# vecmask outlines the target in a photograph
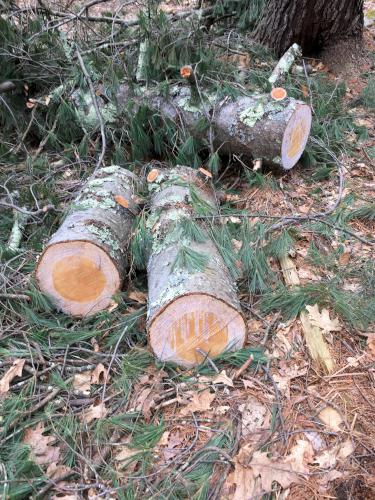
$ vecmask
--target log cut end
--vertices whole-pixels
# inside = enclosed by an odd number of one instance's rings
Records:
[[[205,358],[204,352],[211,358],[227,351],[237,350],[243,346],[246,335],[246,325],[243,317],[237,309],[223,301],[210,295],[199,293],[184,295],[169,303],[153,320],[149,328],[150,343],[157,357],[162,361],[176,363],[186,368],[202,363]]]
[[[118,291],[121,281],[118,270],[109,256],[101,248],[94,244],[86,241],[72,241],[53,244],[46,249],[39,262],[36,273],[37,280],[42,291],[51,297],[57,308],[68,314],[79,317],[88,316],[106,308],[111,302],[111,297]]]
[[[310,131],[312,118],[311,109],[307,104],[297,103],[293,113],[289,120],[284,133],[282,141],[281,154],[281,163],[284,169],[290,170],[299,160],[306,146]]]

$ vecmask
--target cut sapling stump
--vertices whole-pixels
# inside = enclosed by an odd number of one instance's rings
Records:
[[[36,273],[36,278],[41,290],[50,296],[58,309],[73,316],[84,317],[105,309],[110,305],[113,296],[120,288],[127,264],[127,253],[134,217],[138,211],[137,198],[135,194],[138,181],[134,174],[118,165],[99,169],[94,176],[89,179],[73,204],[61,226],[48,243],[38,262]]]
[[[151,209],[148,226],[152,236],[152,248],[148,263],[148,318],[147,323],[151,347],[159,360],[166,362],[173,362],[185,367],[191,367],[204,361],[205,356],[214,357],[224,352],[237,350],[243,346],[246,334],[246,324],[240,308],[235,285],[224,262],[205,225],[197,216],[214,215],[217,210],[214,194],[207,179],[194,169],[179,166],[172,169],[152,169],[148,176],[148,186],[151,197],[150,203]]]

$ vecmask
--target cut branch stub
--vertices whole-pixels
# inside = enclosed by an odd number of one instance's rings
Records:
[[[129,171],[118,166],[100,168],[89,180],[71,207],[67,216],[59,229],[52,237],[40,258],[36,272],[36,277],[42,291],[51,297],[57,308],[68,314],[81,317],[93,314],[108,307],[114,294],[119,290],[127,263],[127,253],[134,216],[139,210],[134,195],[137,182],[137,177]]]
[[[148,312],[148,329],[151,347],[158,359],[167,362],[173,362],[185,367],[193,366],[204,361],[203,351],[211,358],[227,351],[233,351],[242,347],[246,337],[246,325],[240,307],[234,282],[216,246],[211,239],[203,223],[195,222],[194,216],[198,213],[214,214],[216,210],[214,195],[207,182],[196,170],[180,166],[169,170],[159,170],[157,176],[148,185],[151,196],[151,212],[148,224],[153,240],[152,249],[148,264],[148,287],[149,291]]]

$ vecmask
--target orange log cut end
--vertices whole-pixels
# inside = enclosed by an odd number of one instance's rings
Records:
[[[246,326],[242,315],[234,308],[221,300],[211,296],[197,293],[178,297],[160,312],[152,322],[149,328],[150,343],[157,357],[162,361],[175,362],[186,367],[194,366],[204,361],[202,351],[212,358],[226,351],[240,348],[244,343],[246,332]]]
[[[277,88],[273,88],[271,92],[271,97],[275,100],[279,101],[284,99],[287,97],[287,93],[285,89],[281,87],[275,87]]]
[[[115,197],[114,195],[114,200],[120,205],[125,208],[129,208],[129,202],[124,197],[120,195],[116,195]]]
[[[193,72],[193,68],[189,65],[186,65],[180,68],[180,74],[184,79],[188,79],[192,76]]]
[[[153,169],[148,173],[147,178],[147,182],[149,182],[150,183],[155,181],[159,174],[159,171],[157,169]]]
[[[286,169],[292,168],[299,160],[306,146],[310,131],[312,118],[311,109],[308,105],[302,104],[297,104],[292,115],[289,120],[283,136],[281,152],[281,164]]]
[[[51,297],[58,308],[68,314],[81,317],[87,316],[105,308],[110,304],[112,296],[118,291],[120,284],[120,277],[115,265],[108,255],[99,247],[89,242],[83,241],[74,241],[53,244],[46,249],[39,262],[36,273],[37,280],[42,291]]]

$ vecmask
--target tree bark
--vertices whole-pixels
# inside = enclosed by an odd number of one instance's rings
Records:
[[[148,329],[151,347],[158,359],[167,362],[174,362],[187,368],[205,361],[204,353],[213,357],[227,350],[233,351],[242,347],[246,334],[246,324],[242,315],[234,282],[219,252],[202,223],[197,223],[201,236],[198,241],[182,231],[183,222],[191,221],[196,213],[194,208],[192,188],[204,207],[213,213],[217,212],[214,194],[207,182],[200,177],[197,171],[188,167],[178,167],[167,170],[152,170],[148,177],[148,184],[151,195],[151,212],[148,224],[153,237],[152,249],[148,264]],[[203,267],[192,268],[179,262],[179,257],[185,250],[206,260]]]
[[[120,288],[127,263],[127,253],[134,217],[138,210],[137,204],[134,198],[134,192],[137,185],[137,177],[129,171],[118,166],[100,168],[95,175],[91,177],[71,207],[69,213],[56,233],[52,236],[39,260],[36,272],[36,277],[41,290],[51,297],[57,308],[70,315],[81,317],[88,316],[106,308],[111,302],[111,298]]]
[[[284,52],[294,43],[298,43],[302,48],[304,54],[315,54],[323,48],[340,39],[354,36],[358,37],[362,34],[363,24],[363,0],[267,0],[260,20],[254,32],[254,37],[257,41],[274,49],[279,56]]]

